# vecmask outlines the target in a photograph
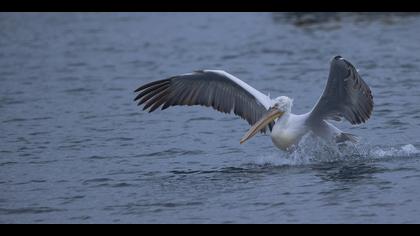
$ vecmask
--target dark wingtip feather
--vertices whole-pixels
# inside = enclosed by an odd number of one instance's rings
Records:
[[[149,106],[154,105],[150,108],[149,113],[152,112],[162,105],[167,99],[169,92],[168,90],[165,90],[158,94],[151,100],[149,102],[146,106],[147,107],[151,107]]]
[[[142,95],[140,92],[134,99],[133,101],[136,101],[142,97]]]
[[[159,84],[157,88],[151,87],[153,88],[149,91],[143,91],[142,93],[143,95],[139,95],[140,97],[144,95],[145,96],[139,101],[138,105],[140,105],[149,100],[153,98],[157,95],[160,94],[168,89],[169,85],[167,84],[165,84],[161,86]],[[148,107],[150,107],[146,105],[146,109]]]
[[[135,90],[134,91],[134,92],[138,92],[149,87],[160,83],[168,82],[170,81],[170,77],[169,79],[165,79],[152,82],[146,84],[142,86],[141,86]]]
[[[170,86],[168,81],[163,81],[162,83],[158,83],[154,85],[150,86],[147,88],[143,89],[143,91],[137,95],[135,99],[133,100],[135,101],[149,94],[154,93],[154,91],[161,91],[162,88],[166,88]]]

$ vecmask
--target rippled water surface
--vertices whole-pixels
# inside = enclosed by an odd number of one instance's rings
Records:
[[[420,223],[420,86],[420,16],[415,14],[372,14],[208,13],[163,13],[113,14],[109,13],[73,14],[0,13],[0,223]],[[143,112],[133,101],[135,88],[147,82],[198,69],[224,69],[258,89],[273,96],[285,95],[294,98],[293,113],[303,113],[311,109],[324,88],[329,68],[329,60],[336,55],[342,55],[355,65],[372,90],[375,104],[372,118],[365,124],[353,127],[344,122],[336,125],[362,138],[359,145],[332,147],[309,136],[305,137],[295,152],[288,154],[276,149],[268,136],[259,135],[241,146],[239,140],[249,127],[245,120],[201,107],[178,107],[152,113]]]

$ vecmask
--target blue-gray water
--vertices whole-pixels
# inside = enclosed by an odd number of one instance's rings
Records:
[[[0,223],[420,223],[420,83],[420,16],[415,14],[377,14],[197,13],[96,13],[43,13],[0,13]],[[224,69],[271,96],[287,95],[294,99],[293,113],[302,113],[311,109],[324,88],[329,69],[329,59],[338,54],[352,62],[372,89],[375,105],[372,117],[366,124],[353,127],[344,122],[337,124],[340,128],[363,138],[358,146],[328,147],[308,136],[304,139],[295,153],[287,154],[275,148],[268,136],[259,135],[241,146],[239,140],[249,127],[246,121],[202,107],[176,107],[148,114],[135,105],[133,90],[144,83],[199,69]]]

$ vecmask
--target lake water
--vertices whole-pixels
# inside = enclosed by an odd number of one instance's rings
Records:
[[[0,13],[0,223],[420,223],[420,30],[420,14],[374,14],[208,13]],[[372,117],[367,123],[353,127],[345,122],[336,124],[342,129],[361,137],[361,143],[351,146],[331,147],[309,136],[304,138],[295,153],[287,154],[275,148],[269,136],[260,134],[241,146],[238,141],[249,128],[247,122],[235,116],[216,112],[204,107],[176,107],[148,114],[135,105],[133,90],[144,83],[199,69],[223,69],[273,97],[284,95],[294,98],[293,112],[299,114],[310,110],[322,92],[329,72],[329,60],[336,55],[341,55],[353,63],[372,90],[375,105]]]

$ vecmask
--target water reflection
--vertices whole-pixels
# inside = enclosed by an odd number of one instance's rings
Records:
[[[339,182],[348,183],[353,183],[360,182],[371,179],[375,179],[374,175],[378,173],[382,173],[386,171],[386,169],[382,167],[377,166],[377,164],[369,162],[344,162],[325,163],[313,166],[312,169],[317,172],[315,175],[325,181]]]
[[[361,23],[365,23],[378,22],[386,24],[392,24],[397,23],[399,19],[409,17],[416,16],[420,13],[409,12],[395,12],[391,13],[387,12],[383,13],[379,12],[360,12],[356,13],[346,12],[290,12],[286,13],[273,13],[272,18],[275,23],[285,24],[291,24],[297,27],[303,27],[303,28],[316,26],[320,26],[325,25],[330,23],[332,24],[337,23],[338,28],[340,25],[339,23],[344,21],[351,22],[356,24]]]

